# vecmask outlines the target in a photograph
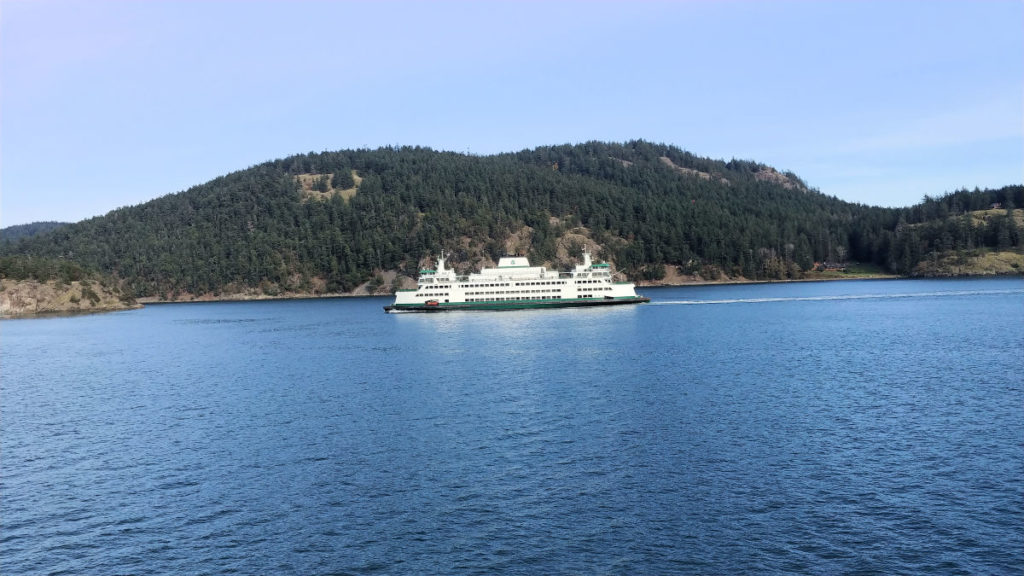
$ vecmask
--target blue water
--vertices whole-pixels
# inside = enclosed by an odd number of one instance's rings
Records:
[[[1024,280],[874,281],[646,289],[651,304],[602,309],[386,315],[380,298],[273,302],[153,305],[142,310],[91,316],[3,321],[0,334],[0,574],[496,574],[921,573],[1020,574],[1024,557]]]

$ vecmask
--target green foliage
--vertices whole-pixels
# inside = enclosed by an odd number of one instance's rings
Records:
[[[101,301],[101,297],[94,287],[94,283],[99,283],[103,292],[112,293],[126,303],[134,303],[134,298],[123,293],[114,279],[76,263],[65,259],[25,256],[17,256],[0,256],[0,279],[20,281],[30,280],[43,283],[54,282],[65,288],[72,286],[73,281],[79,283],[81,298],[76,294],[71,296],[71,302],[78,303],[83,297],[95,306]]]
[[[755,279],[794,278],[818,262],[856,261],[906,273],[934,250],[1005,246],[1019,250],[1021,233],[1010,218],[994,218],[982,227],[972,225],[964,210],[988,208],[995,201],[1024,207],[1024,187],[987,191],[961,191],[906,209],[877,208],[843,202],[810,189],[789,172],[762,179],[767,167],[744,159],[725,162],[701,158],[671,146],[635,141],[622,144],[596,143],[545,147],[485,157],[407,147],[303,154],[267,162],[146,203],[0,245],[0,255],[22,255],[22,264],[9,264],[6,275],[27,261],[71,262],[124,279],[126,290],[137,296],[181,293],[218,295],[248,288],[270,293],[311,286],[310,278],[321,278],[328,292],[349,291],[385,270],[414,271],[421,259],[444,249],[466,257],[465,240],[482,256],[501,257],[505,238],[527,226],[533,229],[529,255],[539,263],[557,259],[557,239],[574,227],[584,227],[603,248],[603,257],[634,278],[661,278],[669,265],[715,278],[722,271]],[[347,201],[337,196],[314,202],[302,196],[296,174],[334,174],[330,184],[337,189],[353,187],[352,170],[362,177],[358,194]],[[319,189],[328,184],[324,176],[313,183]]]
[[[341,190],[352,188],[356,185],[350,169],[336,169],[331,180],[331,184],[334,189]]]
[[[94,305],[98,304],[101,299],[100,297],[90,286],[82,285],[82,296],[90,301]]]
[[[15,242],[21,239],[45,233],[66,225],[66,223],[53,221],[47,221],[43,222],[35,222],[27,224],[10,226],[0,230],[0,242]]]
[[[54,280],[64,283],[69,283],[75,281],[83,281],[88,285],[86,278],[95,275],[80,264],[68,260],[51,258],[26,256],[0,256],[0,278],[15,280],[32,280],[43,282]]]

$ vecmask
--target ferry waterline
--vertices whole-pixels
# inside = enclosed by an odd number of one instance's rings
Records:
[[[397,290],[393,305],[383,307],[386,312],[432,312],[458,310],[503,310],[634,304],[649,302],[649,298],[637,295],[633,282],[615,282],[608,263],[593,263],[590,253],[584,248],[583,263],[566,272],[531,266],[526,256],[509,256],[500,258],[497,267],[483,269],[478,273],[461,276],[445,266],[446,257],[443,251],[438,259],[437,268],[421,270],[416,289]]]

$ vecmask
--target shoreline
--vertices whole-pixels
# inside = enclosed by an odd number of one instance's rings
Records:
[[[393,297],[395,292],[369,293],[348,293],[317,294],[313,293],[289,293],[277,296],[249,294],[239,294],[183,299],[164,299],[153,296],[136,298],[137,302],[146,305],[228,302],[272,301],[315,299]],[[678,282],[635,282],[637,288],[681,287],[694,286],[735,285],[839,281],[915,279],[916,278],[894,275],[870,274],[845,277],[833,277],[775,280],[739,280],[735,279],[723,280],[702,280]]]
[[[846,277],[830,276],[815,278],[782,279],[764,280],[733,279],[723,280],[700,280],[677,282],[644,281],[635,283],[637,287],[674,287],[720,285],[778,284],[787,283],[817,282],[840,281],[871,280],[926,279],[914,277],[882,274],[865,274],[861,275],[853,275]]]
[[[93,309],[46,310],[37,312],[11,313],[6,313],[0,314],[0,320],[36,319],[55,318],[101,314],[130,311],[144,308],[143,303],[136,303],[138,304],[121,307],[108,307]]]
[[[136,310],[152,305],[270,301],[386,297],[393,297],[393,292],[371,294],[367,293],[337,293],[325,294],[303,293],[289,293],[275,296],[251,294],[235,294],[216,297],[206,296],[197,298],[163,299],[154,296],[137,298],[135,305],[91,310],[49,310],[40,312],[0,315],[0,320],[32,319],[53,318]],[[740,279],[706,280],[693,280],[670,282],[658,282],[643,281],[635,283],[638,289],[649,288],[659,288],[772,284],[847,281],[880,280],[925,280],[948,279],[1006,278],[1019,277],[1024,278],[1023,274],[999,274],[940,276],[905,276],[881,274],[864,274],[845,277],[839,276],[777,280],[752,280]]]

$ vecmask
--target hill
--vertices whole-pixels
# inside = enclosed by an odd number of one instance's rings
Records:
[[[636,141],[620,144],[596,142],[540,148],[490,156],[476,156],[409,147],[302,154],[253,166],[178,193],[2,245],[0,253],[69,259],[117,277],[131,296],[182,298],[254,294],[310,294],[389,290],[409,282],[422,262],[443,248],[453,253],[452,261],[462,268],[476,267],[509,252],[527,253],[535,263],[563,264],[568,254],[586,242],[634,279],[652,281],[671,275],[705,278],[728,277],[754,280],[800,278],[820,264],[854,261],[901,274],[912,274],[930,254],[946,250],[1020,249],[1019,233],[998,218],[943,237],[936,222],[959,218],[968,210],[990,209],[991,204],[1024,205],[1024,188],[1017,186],[994,191],[957,192],[908,209],[887,209],[847,203],[809,188],[798,177],[749,160],[721,161],[698,157],[673,146]]]
[[[0,229],[0,242],[15,242],[21,239],[33,236],[53,230],[67,224],[63,222],[49,221],[10,226]]]

